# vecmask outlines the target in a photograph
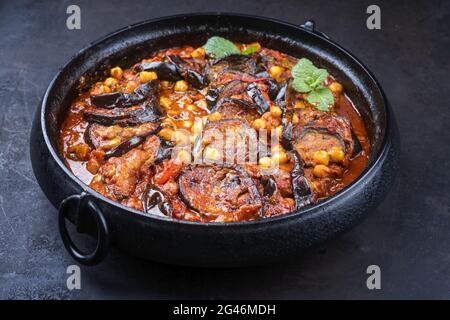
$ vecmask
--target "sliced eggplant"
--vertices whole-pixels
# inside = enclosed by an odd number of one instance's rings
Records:
[[[241,167],[237,166],[230,167],[224,166],[212,166],[199,165],[195,166],[188,166],[183,170],[178,179],[180,194],[185,204],[203,215],[217,217],[216,220],[225,221],[238,221],[244,219],[256,219],[261,217],[262,199],[254,182],[248,174]]]
[[[159,104],[158,99],[154,97],[146,101],[141,105],[123,109],[122,108],[106,109],[91,109],[84,112],[85,119],[89,122],[97,123],[103,125],[109,126],[110,125],[133,126],[149,122],[155,122],[161,120],[165,114]]]
[[[333,147],[341,149],[344,153],[344,158],[339,162],[346,167],[353,152],[353,144],[350,123],[342,117],[314,110],[302,110],[297,111],[300,121],[292,127],[292,146],[299,154],[307,166],[312,166],[316,164],[313,158],[316,151],[323,151],[330,152]],[[286,134],[286,140],[290,138],[286,132]]]
[[[261,115],[268,111],[270,107],[269,103],[263,95],[261,91],[256,83],[253,83],[247,86],[247,93],[253,100],[257,106],[258,107],[257,109],[259,113]]]
[[[212,82],[218,78],[218,76],[226,72],[236,71],[249,74],[256,74],[256,60],[250,56],[240,55],[231,55],[224,58],[213,61],[206,69],[206,75],[209,81]]]
[[[168,62],[152,62],[142,63],[135,67],[137,71],[153,71],[157,73],[159,79],[163,80],[172,81],[172,82],[184,79],[191,85],[195,88],[201,89],[207,85],[207,81],[206,77],[202,75],[199,71],[195,70],[185,61],[178,56],[174,55],[168,55],[167,58]]]
[[[174,146],[175,148],[175,143],[168,141],[164,139],[160,138],[160,143],[158,151],[155,159],[155,163],[159,163],[166,159],[168,159],[171,157]]]
[[[257,106],[252,102],[245,100],[241,99],[225,98],[210,111],[215,112],[219,112],[221,115],[221,119],[241,119],[245,120],[249,123],[260,117]]]
[[[223,163],[236,163],[245,162],[249,160],[251,148],[250,149],[251,144],[256,144],[257,138],[256,131],[252,128],[244,121],[240,119],[225,119],[207,123],[204,128],[203,139],[209,141],[205,148],[214,148],[218,150],[223,157],[219,160]],[[202,140],[199,140],[194,147],[194,150],[201,150]],[[255,158],[257,149],[255,151]]]
[[[158,81],[154,80],[145,83],[139,86],[131,93],[124,93],[118,92],[96,95],[92,96],[90,99],[93,105],[99,108],[104,108],[108,109],[129,107],[138,104],[142,102],[150,96],[156,94],[158,86]]]
[[[90,123],[86,129],[84,136],[85,141],[91,148],[99,150],[107,150],[110,144],[112,139],[120,139],[120,143],[124,143],[127,139],[123,136],[147,136],[157,131],[159,127],[159,123],[153,122],[149,122],[139,126],[131,127],[104,126],[96,123]]]
[[[138,71],[153,71],[157,73],[158,79],[163,80],[170,81],[174,82],[183,79],[182,75],[180,74],[178,68],[175,64],[167,62],[157,61],[152,62],[147,62],[137,65],[135,69]]]
[[[160,212],[164,215],[170,217],[172,216],[173,209],[169,201],[164,194],[159,188],[152,184],[148,184],[142,199],[144,210],[147,213],[155,213],[153,209],[157,207]]]
[[[116,147],[106,152],[104,158],[106,160],[112,157],[119,157],[123,155],[132,149],[140,145],[145,141],[146,137],[147,136],[135,136],[123,142]]]
[[[300,156],[295,150],[290,153],[294,161],[294,165],[291,172],[292,182],[292,189],[297,210],[302,208],[312,203],[312,192],[308,182],[304,174],[303,166],[303,162]]]
[[[188,63],[182,59],[178,56],[174,55],[169,55],[167,58],[172,64],[176,66],[178,73],[192,86],[197,89],[201,89],[207,86],[208,82],[206,77],[196,70]]]

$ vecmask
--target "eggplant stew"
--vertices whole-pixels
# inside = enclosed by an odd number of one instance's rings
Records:
[[[331,75],[306,58],[296,58],[275,50],[263,47],[258,43],[241,44],[216,36],[208,39],[204,46],[196,48],[189,46],[171,48],[152,53],[129,68],[112,67],[102,81],[86,86],[72,103],[60,129],[59,150],[67,166],[79,179],[104,196],[123,205],[152,214],[192,221],[215,222],[229,222],[260,219],[287,214],[315,204],[343,189],[358,177],[366,167],[370,151],[370,143],[363,121],[354,105],[345,93],[345,88]]]

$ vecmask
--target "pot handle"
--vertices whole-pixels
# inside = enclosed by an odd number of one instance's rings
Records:
[[[330,37],[326,34],[316,29],[316,24],[314,20],[307,20],[305,23],[300,26],[302,28],[310,32],[318,35],[323,37],[327,39],[330,39]]]
[[[59,230],[64,246],[72,257],[81,264],[86,265],[95,265],[104,260],[108,253],[110,240],[108,224],[102,212],[92,199],[84,192],[79,195],[72,195],[63,200],[60,205],[58,218]],[[97,245],[93,252],[86,254],[77,247],[70,236],[67,229],[66,220],[69,210],[73,204],[76,206],[76,221],[77,231],[81,233],[83,232],[83,223],[85,222],[88,214],[95,221],[97,229]]]

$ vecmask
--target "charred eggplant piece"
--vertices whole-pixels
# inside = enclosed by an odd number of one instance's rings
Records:
[[[148,62],[142,63],[136,66],[136,71],[153,71],[157,73],[158,79],[163,80],[174,82],[175,81],[182,80],[183,78],[180,73],[176,65],[172,63],[157,61],[153,62]]]
[[[155,159],[155,163],[161,163],[163,160],[168,159],[171,157],[173,148],[175,147],[175,143],[168,141],[164,139],[160,138],[160,145]]]
[[[224,119],[217,121],[209,122],[205,125],[204,130],[203,137],[210,141],[204,148],[212,147],[218,150],[222,156],[222,162],[227,163],[238,163],[242,161],[248,161],[249,159],[250,144],[256,143],[257,137],[256,131],[248,125],[248,123],[240,119]],[[200,151],[203,144],[201,139],[195,143],[194,148],[195,152]]]
[[[217,217],[216,220],[223,221],[238,221],[243,218],[250,219],[256,219],[261,217],[262,200],[260,195],[254,182],[248,174],[240,166],[212,166],[199,165],[195,166],[189,166],[183,170],[178,179],[180,194],[185,204],[203,215]]]
[[[253,100],[257,106],[258,107],[257,109],[259,113],[261,115],[268,111],[270,107],[269,103],[262,94],[262,93],[257,84],[253,83],[247,86],[247,93]]]
[[[162,214],[171,218],[173,210],[172,207],[162,191],[153,184],[148,184],[142,200],[145,213],[150,213],[153,208],[157,207]]]
[[[158,81],[153,80],[143,84],[139,86],[130,94],[117,92],[97,95],[92,96],[90,100],[92,104],[99,108],[104,108],[108,109],[117,108],[123,108],[132,106],[138,104],[142,102],[151,95],[155,94],[158,87]]]
[[[292,181],[292,189],[297,210],[302,208],[312,203],[312,192],[307,180],[304,175],[303,166],[303,162],[300,156],[295,150],[290,153],[294,161],[294,165],[291,173]]]
[[[206,69],[206,75],[209,81],[209,82],[213,82],[221,73],[227,72],[236,71],[249,74],[256,74],[256,63],[255,59],[249,56],[241,55],[231,55],[224,58],[217,60],[213,61]]]
[[[213,108],[210,112],[219,112],[223,119],[244,119],[249,123],[253,121],[259,117],[259,111],[256,105],[249,101],[241,99],[225,98]]]
[[[269,197],[273,195],[277,190],[277,185],[273,177],[271,176],[262,176],[261,178],[261,182],[263,186],[264,194],[264,196],[268,196]]]
[[[108,149],[108,145],[112,139],[121,139],[120,143],[125,142],[127,138],[121,138],[124,136],[147,136],[156,132],[159,128],[159,123],[153,122],[149,122],[139,126],[131,127],[122,127],[118,128],[114,126],[103,126],[96,123],[90,123],[86,129],[84,135],[84,139],[87,144],[93,149],[102,150]],[[112,137],[106,140],[105,137]]]
[[[123,155],[132,149],[142,144],[145,140],[147,136],[136,136],[127,140],[120,144],[116,147],[106,152],[104,158],[106,160],[112,157],[119,157]]]
[[[249,84],[245,82],[238,80],[233,80],[221,86],[209,89],[209,90],[206,96],[207,103],[210,110],[218,103],[223,99],[230,98],[235,95],[239,95],[245,93]]]
[[[197,71],[193,69],[190,65],[178,56],[174,55],[170,55],[167,57],[171,63],[176,66],[178,72],[181,76],[183,78],[192,86],[197,89],[201,89],[208,84],[206,77],[201,74]]]
[[[145,101],[143,105],[138,107],[133,107],[126,109],[119,108],[109,109],[97,109],[84,112],[85,119],[89,122],[97,123],[102,125],[111,126],[109,125],[133,126],[149,122],[156,122],[163,118],[164,114],[163,110],[162,110],[156,97],[151,98],[151,100]]]

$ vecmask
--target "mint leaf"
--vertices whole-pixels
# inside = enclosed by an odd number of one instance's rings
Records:
[[[310,86],[303,81],[303,80],[298,78],[294,78],[294,79],[292,82],[292,87],[298,92],[303,93],[307,93],[311,91],[312,90]]]
[[[318,110],[323,111],[328,111],[330,110],[330,106],[334,104],[334,99],[333,95],[329,89],[325,87],[319,87],[311,91],[307,96],[307,101],[311,104],[315,106]]]
[[[261,46],[259,46],[255,44],[256,45],[251,45],[246,48],[246,49],[241,52],[244,55],[249,55],[253,53],[258,51],[260,47]]]
[[[235,44],[228,40],[224,38],[218,36],[214,36],[209,38],[204,46],[205,52],[209,55],[213,56],[216,58],[223,58],[230,55],[237,54],[241,53],[239,49]]]
[[[303,58],[302,57],[292,69],[291,72],[294,78],[303,78],[312,76],[313,72],[317,69],[309,59]]]
[[[294,89],[298,88],[298,91],[304,93],[309,92],[323,85],[324,82],[328,76],[328,72],[324,69],[320,69],[313,65],[311,61],[305,58],[301,58],[297,63],[292,69],[291,72],[294,78],[294,82],[296,82]]]
[[[308,102],[313,105],[319,110],[324,111],[329,111],[330,105],[334,104],[334,98],[330,90],[323,86],[328,76],[327,70],[318,68],[309,60],[302,57],[292,69],[291,72],[293,77],[292,86],[295,91],[302,93],[308,93],[307,98],[306,96]]]

